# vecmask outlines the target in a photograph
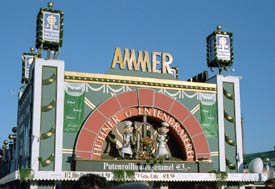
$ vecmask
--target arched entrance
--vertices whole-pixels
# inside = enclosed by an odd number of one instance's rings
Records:
[[[136,89],[138,90],[126,92],[110,98],[104,102],[96,109],[91,113],[83,125],[79,133],[74,151],[76,156],[81,159],[94,160],[100,160],[103,150],[104,143],[109,133],[118,125],[125,120],[133,119],[143,115],[153,119],[156,123],[164,121],[169,123],[171,133],[176,139],[179,144],[179,148],[184,152],[186,161],[193,161],[202,158],[206,158],[210,160],[210,153],[208,143],[199,123],[186,107],[174,99],[150,89]]]

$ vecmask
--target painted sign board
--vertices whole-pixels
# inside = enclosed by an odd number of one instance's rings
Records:
[[[27,83],[28,79],[29,81],[30,73],[30,68],[34,60],[34,56],[36,56],[32,53],[24,53],[22,57],[22,81],[20,82],[25,83]]]
[[[231,50],[230,37],[229,35],[217,34],[216,36],[216,40],[217,46],[216,44],[217,50],[217,57],[219,60],[223,60],[230,61],[231,59]]]
[[[76,171],[102,171],[111,172],[119,170],[129,171],[142,172],[179,172],[183,173],[200,172],[208,172],[212,170],[212,163],[210,162],[198,162],[176,161],[167,161],[165,160],[161,163],[146,163],[145,161],[123,160],[105,161],[83,160],[77,160],[76,158]]]
[[[44,41],[55,42],[59,43],[60,41],[60,34],[59,36],[60,30],[60,14],[56,13],[48,12],[43,12],[43,39]]]
[[[207,63],[209,68],[215,67],[219,68],[220,73],[223,68],[225,71],[228,66],[232,66],[233,62],[233,56],[232,37],[232,33],[230,32],[223,32],[221,31],[221,27],[217,27],[217,31],[215,31],[207,37]]]
[[[41,49],[54,51],[58,51],[62,44],[63,39],[64,13],[63,11],[49,9],[47,8],[41,8],[38,14],[37,19],[36,44],[36,48]]]

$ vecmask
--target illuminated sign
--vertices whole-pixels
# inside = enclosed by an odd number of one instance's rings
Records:
[[[62,45],[63,38],[64,18],[64,13],[63,11],[55,10],[52,9],[52,3],[49,3],[48,8],[41,8],[37,16],[36,43],[36,48],[41,49],[47,50],[58,51],[59,49]]]
[[[220,73],[223,68],[225,71],[228,66],[232,66],[233,62],[233,56],[232,37],[232,33],[230,32],[222,32],[221,30],[221,26],[218,26],[216,31],[215,31],[207,37],[207,63],[210,68],[215,67],[217,67],[219,70]]]
[[[30,76],[30,68],[34,60],[35,54],[33,53],[24,53],[22,57],[22,81],[20,82],[25,83],[27,83]]]
[[[175,69],[171,68],[170,65],[173,61],[173,58],[171,54],[166,52],[152,52],[151,58],[150,60],[149,53],[146,51],[137,50],[137,54],[134,49],[130,49],[130,50],[126,48],[124,50],[124,55],[122,52],[120,48],[116,48],[114,54],[114,56],[112,62],[111,68],[115,69],[117,65],[118,65],[121,70],[127,69],[130,70],[146,72],[161,73],[166,73],[170,74],[175,75]]]
[[[43,36],[42,36],[44,41],[57,42],[61,41],[60,40],[60,34],[59,36],[60,30],[60,14],[48,12],[43,12]]]
[[[230,36],[228,35],[217,34],[216,36],[217,48],[217,58],[221,60],[225,60],[229,61],[231,58],[231,54],[230,50],[231,52],[230,45]]]

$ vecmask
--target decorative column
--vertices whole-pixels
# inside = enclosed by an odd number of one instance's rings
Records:
[[[240,98],[240,91],[239,82],[240,78],[237,76],[229,76],[217,75],[217,85],[218,107],[219,131],[219,163],[220,161],[219,171],[234,172],[243,172],[243,167],[242,165],[243,161],[243,144],[241,119]]]
[[[34,85],[33,92],[33,116],[32,129],[33,133],[32,148],[32,169],[36,171],[42,170],[45,171],[62,171],[62,144],[64,105],[64,61],[60,60],[48,60],[40,59],[36,58],[34,63],[33,76]]]

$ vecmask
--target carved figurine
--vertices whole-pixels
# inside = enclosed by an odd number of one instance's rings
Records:
[[[158,160],[160,156],[165,156],[166,159],[169,159],[169,152],[166,146],[167,140],[168,142],[167,138],[167,134],[169,131],[169,124],[166,122],[162,122],[161,127],[158,128],[158,132],[156,140],[157,144],[156,157]]]
[[[133,156],[133,152],[131,146],[131,145],[133,142],[133,131],[132,122],[130,121],[125,121],[124,123],[125,125],[123,131],[123,143],[121,151],[121,156],[124,160],[125,156],[125,154],[128,154],[130,157],[131,159]]]

